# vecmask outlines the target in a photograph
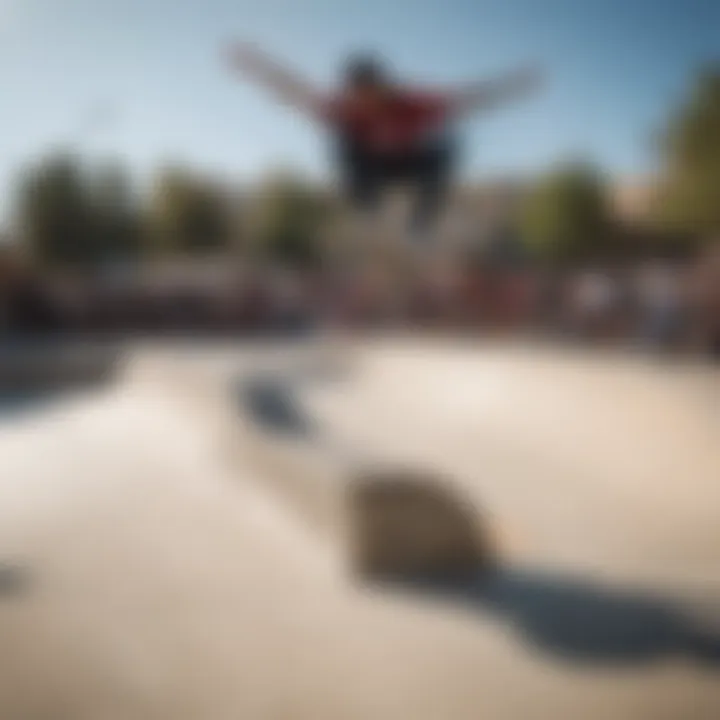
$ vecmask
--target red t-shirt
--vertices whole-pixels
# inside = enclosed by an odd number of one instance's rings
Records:
[[[326,103],[323,108],[323,117],[336,131],[356,142],[362,147],[374,152],[396,152],[406,150],[422,142],[433,134],[440,131],[449,113],[449,99],[441,94],[416,91],[400,91],[381,105],[371,106],[361,106],[350,99],[336,98]]]

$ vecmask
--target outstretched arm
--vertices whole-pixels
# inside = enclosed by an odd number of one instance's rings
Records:
[[[315,117],[320,113],[322,103],[320,95],[310,85],[290,71],[284,68],[257,48],[247,43],[238,43],[231,46],[227,53],[229,63],[232,68],[241,72],[251,79],[271,90],[281,101],[293,106]]]
[[[524,97],[539,88],[542,80],[542,72],[535,66],[529,66],[491,80],[484,80],[456,90],[450,93],[451,106],[455,114],[461,116],[471,113],[493,108],[510,101]]]

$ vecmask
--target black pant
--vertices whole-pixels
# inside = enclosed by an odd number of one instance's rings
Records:
[[[388,187],[400,184],[410,186],[415,194],[415,203],[411,219],[411,230],[421,233],[431,229],[436,220],[447,193],[455,154],[452,143],[444,141],[417,147],[410,150],[396,153],[373,153],[351,142],[341,141],[339,159],[342,183],[346,196],[357,209],[373,212],[379,205],[384,190]]]

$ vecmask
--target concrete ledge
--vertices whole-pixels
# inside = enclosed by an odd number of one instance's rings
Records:
[[[19,393],[33,391],[79,389],[101,385],[114,379],[121,365],[122,357],[119,348],[109,345],[99,345],[50,340],[46,341],[28,341],[0,344],[0,393]]]

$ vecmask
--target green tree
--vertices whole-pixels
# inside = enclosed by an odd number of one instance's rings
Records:
[[[568,164],[551,172],[541,179],[527,197],[521,212],[521,232],[523,240],[530,251],[543,258],[554,260],[580,260],[598,256],[607,251],[612,232],[606,189],[602,176],[593,166],[585,164]]]
[[[700,73],[687,99],[671,118],[661,144],[664,167],[662,187],[657,208],[657,217],[672,228],[704,235],[712,235],[720,232],[720,64]]]
[[[92,215],[92,229],[103,259],[108,262],[134,260],[139,256],[142,250],[142,226],[140,212],[137,201],[133,193],[129,179],[121,166],[113,163],[100,168],[92,177],[89,191]]]
[[[302,179],[289,174],[279,174],[267,180],[261,191],[260,198],[261,207],[258,230],[259,251],[262,257],[279,264],[295,266],[308,266],[318,262],[322,253],[321,238],[321,231],[330,214],[328,199]]]
[[[211,183],[179,168],[170,168],[161,172],[152,191],[149,212],[149,226],[150,250],[156,254],[201,254],[227,248],[232,233],[230,212],[228,202],[221,191]]]
[[[92,228],[92,215],[86,192],[82,167],[76,159],[69,155],[59,155],[51,157],[28,169],[21,175],[16,212],[18,229],[34,260],[45,265],[72,264],[90,264],[98,259],[99,251]]]

